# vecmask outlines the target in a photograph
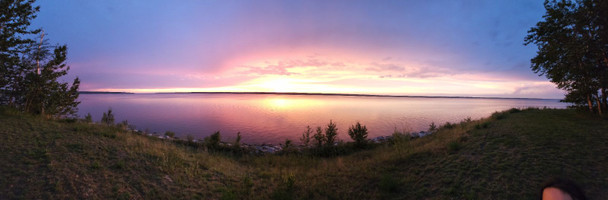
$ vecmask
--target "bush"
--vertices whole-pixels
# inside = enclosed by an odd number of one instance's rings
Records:
[[[330,122],[325,130],[325,144],[328,146],[333,146],[338,133],[337,132],[338,130],[336,126],[338,126],[330,120]]]
[[[189,142],[193,142],[194,141],[194,137],[191,135],[189,133],[186,137],[186,140]]]
[[[325,137],[322,131],[322,129],[321,127],[317,127],[316,131],[316,135],[315,133],[314,138],[317,148],[321,147],[324,143],[325,141]]]
[[[125,120],[120,123],[118,125],[119,128],[126,129],[130,127],[128,122],[129,121]]]
[[[175,136],[175,133],[171,131],[166,131],[165,134],[165,136],[172,138]]]
[[[450,129],[454,128],[454,124],[449,123],[451,122],[447,122],[442,126],[445,128]]]
[[[87,114],[84,119],[84,122],[88,123],[92,123],[92,117],[90,113],[87,113]]]
[[[307,130],[303,133],[301,138],[300,139],[301,142],[304,147],[308,147],[310,145],[311,137],[312,130],[310,126],[306,126]]]
[[[112,114],[112,110],[110,107],[107,113],[105,111],[103,114],[101,121],[102,124],[111,125],[113,125],[115,120],[113,113]]]
[[[435,123],[433,121],[429,126],[429,127],[428,131],[431,132],[433,132],[437,130],[437,127]]]
[[[220,146],[220,142],[221,138],[220,133],[221,132],[217,131],[215,133],[210,136],[204,138],[204,143],[207,148],[211,149],[218,150]]]
[[[235,148],[240,148],[241,140],[242,139],[241,134],[240,132],[237,132],[237,135],[234,145]]]
[[[501,120],[505,118],[506,118],[507,113],[505,112],[495,112],[491,115],[491,119],[492,118],[496,120]]]
[[[366,126],[360,126],[362,125],[358,122],[357,121],[356,125],[351,126],[348,131],[348,133],[351,139],[353,139],[355,142],[355,146],[361,147],[366,145],[365,144],[367,143],[367,139],[368,133]]]

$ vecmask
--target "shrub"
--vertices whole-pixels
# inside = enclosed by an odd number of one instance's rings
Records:
[[[500,120],[506,118],[507,113],[505,112],[495,112],[491,115],[491,119],[492,118],[496,120]]]
[[[122,121],[122,122],[118,124],[118,128],[119,127],[123,129],[125,129],[129,128],[129,124],[127,120],[126,120]]]
[[[517,113],[521,111],[521,110],[516,108],[512,108],[508,110],[508,113]],[[546,106],[545,107],[546,109]]]
[[[172,138],[175,136],[175,133],[171,131],[166,131],[165,134],[165,136]]]
[[[282,145],[282,149],[280,153],[283,154],[287,154],[296,152],[296,149],[294,149],[293,145],[291,140],[287,139],[286,139],[284,144]]]
[[[220,145],[221,136],[219,131],[216,131],[215,133],[210,136],[204,138],[204,142],[205,146],[211,149],[218,149]]]
[[[437,128],[437,127],[435,123],[433,121],[429,126],[428,132],[429,130],[429,132],[433,132],[438,129]]]
[[[360,147],[365,145],[367,141],[368,132],[366,126],[360,126],[362,125],[358,122],[357,121],[356,125],[351,126],[348,131],[348,133],[351,139],[353,139],[355,142],[355,146],[359,146]]]
[[[235,148],[239,148],[241,143],[241,138],[242,140],[241,133],[239,132],[237,132],[237,135],[234,145]]]
[[[317,146],[317,147],[321,147],[324,143],[325,141],[325,137],[322,131],[322,129],[321,127],[317,127],[316,132],[315,136],[314,134],[314,139]]]
[[[87,113],[87,114],[84,119],[85,122],[88,123],[92,123],[92,117],[90,113]]]
[[[301,138],[300,139],[301,142],[304,147],[308,147],[310,144],[312,130],[310,126],[306,126],[307,130],[303,133]]]
[[[194,137],[192,135],[188,134],[186,137],[187,141],[189,142],[193,142],[194,141]]]
[[[111,125],[113,125],[115,120],[113,113],[112,114],[112,110],[110,107],[107,113],[105,111],[103,114],[101,121],[102,124]]]
[[[325,130],[325,144],[328,146],[333,146],[334,143],[338,133],[337,132],[338,130],[336,126],[338,126],[330,120],[330,122]]]
[[[451,122],[447,122],[442,126],[445,128],[450,129],[454,128],[454,124],[449,123]]]

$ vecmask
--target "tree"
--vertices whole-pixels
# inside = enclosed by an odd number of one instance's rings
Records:
[[[31,39],[24,36],[40,33],[40,29],[36,29],[32,30],[28,29],[31,20],[36,19],[36,14],[39,10],[39,6],[32,6],[35,0],[2,0],[0,3],[0,104],[13,104],[12,99],[15,95],[9,85],[11,83],[17,80],[19,75],[18,68],[20,61],[20,56],[23,52],[25,45],[35,42]]]
[[[207,148],[215,150],[218,150],[220,146],[221,138],[220,132],[218,131],[215,132],[215,133],[209,136],[204,138],[204,144]]]
[[[348,133],[352,140],[353,139],[355,142],[355,146],[360,146],[358,147],[365,146],[365,145],[367,141],[368,132],[366,126],[362,126],[358,121],[356,124],[357,125],[353,125],[349,128]]]
[[[301,138],[300,139],[301,142],[304,147],[308,147],[310,143],[311,139],[311,136],[312,130],[310,126],[306,126],[307,130],[303,133]]]
[[[317,127],[315,135],[313,137],[316,143],[316,145],[318,148],[322,146],[324,144],[325,140],[325,136],[322,131],[322,129],[319,125],[319,127]]]
[[[112,109],[110,108],[107,113],[105,112],[103,113],[101,121],[102,124],[111,125],[113,125],[115,120],[113,113],[112,114]]]
[[[579,106],[586,105],[590,111],[596,111],[600,114],[605,113],[608,106],[607,94],[608,82],[608,36],[607,31],[608,27],[607,18],[608,2],[600,0],[581,0],[573,1],[569,0],[553,1],[546,0],[544,4],[547,13],[543,16],[544,21],[540,21],[528,31],[528,35],[525,39],[525,45],[534,44],[538,47],[537,55],[531,61],[531,69],[540,76],[545,75],[551,82],[556,83],[557,87],[566,91],[565,102],[571,102]]]
[[[84,119],[84,121],[88,123],[92,123],[92,115],[89,113],[88,112]]]
[[[328,146],[333,146],[338,133],[337,132],[338,130],[336,126],[337,126],[331,119],[330,122],[325,130],[325,144]]]
[[[25,69],[25,76],[23,83],[12,88],[20,88],[18,93],[22,93],[20,98],[15,98],[24,111],[31,113],[45,115],[51,115],[59,117],[74,115],[77,110],[77,106],[80,102],[76,101],[79,95],[78,89],[80,84],[79,78],[75,78],[71,86],[66,83],[59,82],[59,78],[67,74],[69,68],[65,63],[67,56],[67,49],[66,45],[55,47],[52,55],[44,52],[50,52],[46,47],[41,44],[37,50],[29,50],[27,56],[22,59],[22,69]]]
[[[78,89],[81,81],[76,77],[71,85],[59,82],[59,78],[67,74],[69,68],[65,63],[67,56],[67,47],[58,45],[52,46],[44,39],[44,32],[40,29],[28,30],[31,20],[36,17],[35,13],[39,11],[39,7],[33,6],[34,0],[2,0],[0,6],[0,104],[12,106],[29,113],[58,117],[73,116],[76,112],[78,101]],[[40,39],[31,38],[31,36],[39,33]]]

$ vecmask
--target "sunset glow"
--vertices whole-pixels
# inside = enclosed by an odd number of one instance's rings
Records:
[[[43,8],[32,26],[41,27],[57,42],[67,44],[69,48],[68,63],[71,67],[70,76],[78,76],[82,79],[81,90],[146,93],[165,92],[276,92],[454,96],[560,98],[564,95],[543,77],[536,76],[528,67],[536,49],[522,45],[526,31],[540,19],[543,13],[542,1],[491,1],[470,3],[457,1],[410,2],[398,1],[387,1],[380,5],[370,1],[335,2],[317,1],[286,2],[282,1],[233,2],[219,1],[189,1],[180,3],[157,1],[39,1]]]

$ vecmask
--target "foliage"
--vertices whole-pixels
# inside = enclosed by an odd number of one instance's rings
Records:
[[[24,36],[38,34],[41,30],[26,30],[39,8],[31,5],[34,1],[10,0],[0,3],[2,14],[0,18],[0,54],[2,77],[0,77],[0,103],[13,106],[23,111],[46,116],[61,117],[67,117],[74,116],[77,110],[80,80],[78,78],[74,79],[71,86],[58,80],[67,74],[69,68],[65,63],[67,56],[67,47],[63,45],[50,46],[44,38],[44,32],[40,34],[40,43]]]
[[[175,132],[171,131],[166,131],[164,135],[170,138],[173,138],[175,136]]]
[[[322,129],[321,127],[317,127],[316,130],[316,132],[314,136],[315,143],[317,148],[321,147],[325,142],[325,136],[322,131]]]
[[[85,122],[88,123],[92,123],[92,115],[89,113],[88,112],[84,119]]]
[[[220,149],[221,136],[219,131],[216,131],[215,133],[209,136],[204,138],[204,145],[208,148],[213,150],[217,150]]]
[[[351,126],[348,131],[348,133],[351,139],[353,139],[355,142],[355,146],[359,146],[359,147],[363,146],[367,143],[367,139],[368,133],[366,126],[362,126],[358,121],[356,124]]]
[[[433,122],[432,121],[430,125],[429,123],[429,129],[428,130],[429,132],[433,132],[437,130],[437,127],[435,123]]]
[[[12,103],[11,97],[15,97],[14,91],[11,85],[15,85],[15,81],[21,77],[19,70],[19,65],[24,46],[36,42],[30,38],[22,37],[39,33],[40,29],[29,30],[28,27],[32,20],[36,18],[36,14],[39,10],[39,6],[33,6],[34,0],[25,1],[23,0],[4,0],[0,2],[0,9],[1,13],[0,18],[0,62],[0,89],[0,104],[8,104]]]
[[[594,110],[600,114],[605,113],[608,106],[607,90],[608,86],[608,15],[608,2],[600,0],[583,0],[573,1],[569,0],[557,1],[546,0],[544,5],[547,13],[543,16],[544,20],[539,22],[529,30],[524,44],[535,44],[538,48],[537,54],[532,60],[532,70],[541,76],[545,75],[551,82],[556,83],[558,88],[565,90],[567,93],[563,101],[570,102],[580,105],[586,105],[590,111]]]
[[[240,148],[241,141],[242,137],[240,132],[237,132],[237,135],[234,145],[235,148]]]
[[[101,119],[101,123],[107,125],[113,125],[115,121],[115,118],[111,108],[109,108],[107,114],[105,111],[103,114]]]
[[[330,122],[325,130],[325,144],[328,146],[333,146],[338,133],[338,132],[337,126],[331,119]]]
[[[307,130],[303,133],[301,138],[300,139],[302,146],[307,147],[309,147],[311,140],[312,128],[309,126],[307,126],[306,129]]]

